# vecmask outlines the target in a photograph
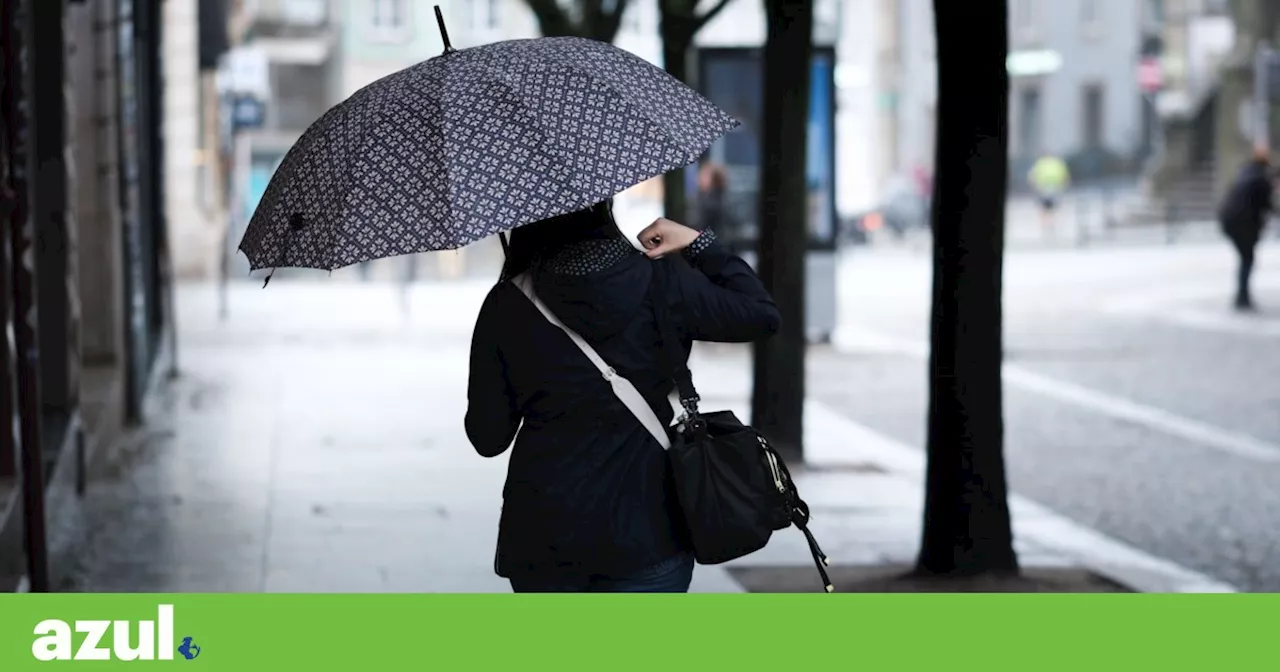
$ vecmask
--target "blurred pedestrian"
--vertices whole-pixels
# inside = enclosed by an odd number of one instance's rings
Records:
[[[914,164],[912,171],[912,178],[916,186],[917,193],[922,200],[926,202],[930,201],[932,196],[933,182],[930,168],[922,163],[918,162]]]
[[[591,208],[517,228],[511,234],[501,278],[480,307],[471,346],[466,433],[478,453],[491,458],[511,448],[494,570],[509,579],[515,592],[688,592],[694,561],[673,486],[670,466],[662,446],[618,398],[597,368],[562,330],[545,318],[514,281],[531,279],[534,293],[563,324],[576,332],[639,391],[665,425],[671,424],[673,377],[662,355],[654,309],[669,310],[686,357],[693,340],[750,342],[772,335],[780,325],[779,311],[751,268],[720,245],[710,230],[699,231],[662,218],[638,236],[647,252],[641,253],[617,229],[608,200]],[[648,285],[656,272],[664,274],[668,296],[652,296]]]
[[[1070,184],[1070,174],[1067,164],[1061,158],[1051,155],[1044,155],[1037,160],[1028,174],[1028,181],[1039,199],[1042,229],[1046,235],[1052,235],[1055,227],[1055,212],[1058,202]]]
[[[697,178],[698,191],[696,207],[696,223],[700,228],[717,231],[722,242],[735,252],[739,252],[738,246],[741,233],[736,222],[732,221],[726,200],[727,188],[727,173],[723,166],[708,160],[700,167]]]
[[[1232,243],[1239,257],[1234,305],[1237,310],[1251,311],[1256,309],[1250,290],[1250,280],[1255,260],[1256,247],[1273,206],[1273,188],[1269,154],[1265,148],[1257,148],[1250,159],[1241,169],[1219,208],[1219,219],[1223,232]]]

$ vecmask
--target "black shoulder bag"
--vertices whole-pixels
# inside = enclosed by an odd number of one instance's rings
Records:
[[[740,422],[730,410],[701,414],[697,406],[699,401],[680,341],[669,319],[664,269],[661,262],[653,264],[653,278],[649,290],[662,342],[663,354],[673,376],[684,412],[677,427],[666,428],[640,392],[624,377],[618,374],[581,336],[562,323],[537,296],[526,273],[511,280],[552,324],[558,326],[599,370],[616,395],[667,452],[674,472],[678,500],[694,547],[695,559],[702,564],[718,564],[742,557],[765,547],[773,532],[794,525],[804,534],[826,591],[834,591],[825,569],[828,561],[808,528],[810,509],[800,496],[783,460],[760,432]]]
[[[741,422],[730,410],[702,414],[698,407],[699,400],[680,340],[671,323],[663,262],[654,265],[650,293],[666,359],[671,370],[684,414],[671,432],[669,457],[674,473],[679,502],[687,523],[697,561],[702,564],[717,564],[742,557],[765,547],[773,532],[795,525],[804,535],[827,593],[834,591],[825,568],[830,563],[808,528],[810,509],[800,497],[784,461],[761,432]]]

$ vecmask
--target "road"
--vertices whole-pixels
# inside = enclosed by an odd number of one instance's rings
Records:
[[[1241,317],[1228,310],[1235,260],[1226,244],[1207,242],[1086,249],[1019,249],[1008,254],[1005,277],[1006,348],[1005,393],[1006,450],[1012,487],[1021,494],[1132,545],[1252,591],[1280,591],[1280,397],[1280,245],[1262,247],[1255,289],[1262,313]],[[810,359],[810,394],[862,424],[916,447],[924,445],[930,270],[927,253],[872,247],[845,252],[840,272],[840,331],[833,347],[816,349]]]

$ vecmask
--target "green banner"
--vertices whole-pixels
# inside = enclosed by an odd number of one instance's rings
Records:
[[[248,595],[0,595],[0,670],[6,672],[82,662],[102,667],[151,664],[185,665],[218,670],[516,670],[520,669],[661,670],[818,669],[910,670],[923,665],[946,665],[946,669],[1025,669],[1226,670],[1276,669],[1274,633],[1280,595]]]

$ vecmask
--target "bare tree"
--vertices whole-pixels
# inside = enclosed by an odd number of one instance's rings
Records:
[[[621,24],[622,17],[628,5],[628,0],[575,0],[567,3],[560,0],[524,0],[535,16],[542,36],[572,36],[583,37],[604,42],[612,42],[616,35]]]
[[[660,20],[659,28],[662,41],[664,70],[682,82],[689,82],[689,52],[696,34],[733,0],[718,0],[703,13],[697,13],[698,0],[659,0]],[[663,176],[664,212],[666,216],[679,219],[686,216],[686,197],[683,171],[671,171]]]
[[[776,336],[754,346],[753,424],[766,433],[784,455],[793,461],[803,458],[803,416],[805,389],[806,322],[805,317],[805,260],[807,241],[806,147],[812,53],[813,0],[764,0],[767,28],[763,57],[763,102],[761,188],[759,223],[759,274],[776,301],[782,314],[782,327]]]
[[[932,218],[934,266],[927,451],[928,463],[923,538],[916,569],[918,574],[956,576],[1018,574],[1019,566],[1013,544],[1003,452],[1002,381],[1002,272],[1005,205],[1008,168],[1007,141],[1008,94],[1007,53],[1007,8],[1005,0],[934,0],[938,78],[937,148]]]

